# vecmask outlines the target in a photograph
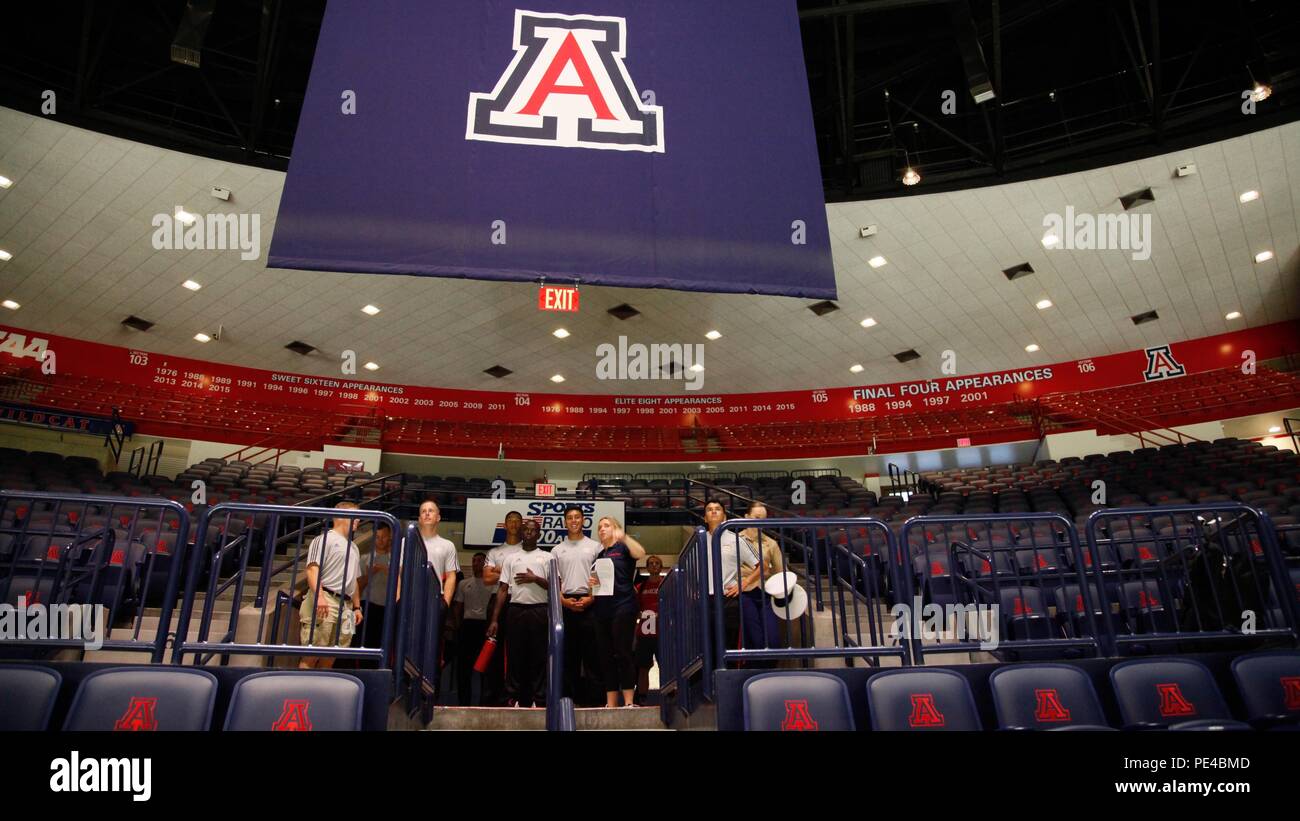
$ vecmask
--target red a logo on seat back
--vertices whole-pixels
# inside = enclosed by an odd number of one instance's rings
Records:
[[[1044,569],[1049,567],[1048,561],[1040,554],[1036,556],[1037,566],[1040,569]]]
[[[1140,559],[1146,561],[1155,561],[1155,557],[1149,547],[1145,545],[1139,546],[1138,552]]]
[[[109,564],[115,566],[124,564],[124,551],[120,549],[116,549],[112,552]]]
[[[939,561],[932,561],[931,566],[931,576],[941,576],[945,575],[945,570]]]
[[[310,700],[298,700],[286,699],[283,703],[282,712],[280,716],[272,726],[273,731],[287,732],[298,731],[312,731],[312,725],[308,716],[308,711],[310,704]]]
[[[1070,720],[1071,714],[1060,702],[1057,689],[1052,688],[1048,689],[1035,689],[1036,700],[1035,719],[1040,722],[1061,722]]]
[[[1145,590],[1139,591],[1138,606],[1142,608],[1157,608],[1161,606],[1154,594],[1150,594]]]
[[[1182,695],[1179,683],[1156,684],[1160,699],[1159,712],[1162,717],[1176,717],[1191,716],[1196,714],[1195,707]]]
[[[114,723],[114,731],[154,731],[158,730],[155,715],[156,697],[131,697],[129,706],[123,716]]]
[[[807,700],[785,700],[786,713],[781,725],[781,731],[819,731],[819,724],[811,717]]]
[[[934,697],[932,693],[911,694],[912,711],[908,720],[909,726],[925,728],[941,727],[945,726],[945,719],[943,715],[934,704]]]
[[[1014,603],[1014,610],[1013,615],[1017,616],[1027,614],[1032,614],[1034,611],[1032,607],[1026,604],[1021,597],[1016,597]]]
[[[1294,677],[1282,677],[1280,680],[1284,691],[1285,707],[1288,711],[1295,711],[1300,710],[1300,676]]]

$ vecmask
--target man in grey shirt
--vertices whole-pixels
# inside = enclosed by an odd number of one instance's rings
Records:
[[[475,706],[472,698],[473,666],[485,640],[488,612],[496,590],[482,584],[486,553],[478,552],[473,555],[473,577],[457,587],[453,604],[453,622],[456,626],[457,664],[457,683],[458,701],[461,706]]]
[[[564,672],[566,693],[580,706],[601,706],[604,702],[604,695],[598,680],[599,668],[595,650],[595,636],[591,608],[594,598],[590,593],[589,580],[594,560],[601,549],[600,544],[584,534],[585,516],[580,506],[571,504],[565,508],[564,519],[568,537],[552,549],[560,579],[565,632]]]

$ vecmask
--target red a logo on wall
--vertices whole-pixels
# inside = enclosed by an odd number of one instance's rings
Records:
[[[786,713],[781,725],[781,731],[818,731],[819,727],[818,723],[811,717],[807,700],[785,700]]]
[[[312,727],[308,714],[310,700],[298,700],[286,699],[283,703],[282,712],[279,718],[273,724],[271,730],[280,732],[311,731]]]
[[[157,725],[155,715],[156,697],[131,697],[129,705],[123,716],[114,723],[114,731],[157,731]]]
[[[911,694],[912,711],[908,720],[909,726],[916,728],[928,728],[943,727],[945,723],[945,718],[935,705],[933,694],[929,693]]]
[[[1174,358],[1169,344],[1144,349],[1148,362],[1143,375],[1144,381],[1154,381],[1185,376],[1186,372],[1185,367]]]
[[[1156,684],[1160,699],[1159,712],[1162,717],[1182,717],[1196,715],[1195,707],[1182,695],[1179,683]]]
[[[1035,690],[1036,699],[1035,718],[1038,722],[1062,722],[1070,720],[1071,714],[1060,702],[1058,692],[1055,688]]]
[[[1300,711],[1300,676],[1295,677],[1283,677],[1280,679],[1284,692],[1284,698],[1285,708],[1289,711]]]

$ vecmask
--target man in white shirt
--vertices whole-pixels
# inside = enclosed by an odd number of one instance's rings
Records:
[[[546,698],[547,639],[549,624],[547,609],[549,586],[547,570],[554,557],[549,553],[538,549],[539,527],[534,520],[523,522],[521,551],[508,557],[501,568],[501,582],[487,634],[491,638],[499,632],[499,619],[508,595],[511,609],[510,632],[506,649],[508,653],[506,691],[508,700],[518,707],[544,706]]]
[[[600,544],[584,534],[585,514],[578,505],[568,505],[563,514],[568,537],[552,549],[560,582],[565,630],[564,635],[565,692],[580,706],[598,706],[604,703],[604,695],[597,680],[600,674],[595,649],[595,636],[591,607],[595,599],[590,593],[589,580],[594,560],[601,549]]]
[[[350,537],[356,530],[356,520],[343,517],[333,518],[333,528],[314,539],[308,546],[306,571],[307,591],[300,609],[300,636],[302,645],[321,647],[347,646],[362,619],[359,588],[357,582],[361,569],[360,551]],[[330,669],[335,659],[325,657],[303,657],[299,665],[301,669]],[[354,510],[358,507],[354,502],[340,502],[335,509]]]
[[[457,688],[459,705],[472,706],[472,681],[473,666],[485,640],[488,615],[493,603],[494,591],[481,583],[486,555],[480,551],[473,556],[472,577],[457,586],[453,607],[453,621],[456,625]]]
[[[488,588],[494,598],[501,581],[501,567],[508,557],[522,550],[520,534],[524,517],[517,511],[510,511],[504,518],[505,542],[490,549],[485,560],[482,584]],[[506,647],[509,631],[510,608],[508,602],[500,614],[496,651],[493,655],[484,678],[482,698],[484,706],[501,706],[506,703],[505,686],[505,669]]]
[[[438,527],[440,520],[440,511],[436,501],[429,499],[422,503],[419,509],[418,530],[424,542],[429,562],[441,583],[444,606],[449,610],[454,596],[460,567],[454,543],[438,535]]]

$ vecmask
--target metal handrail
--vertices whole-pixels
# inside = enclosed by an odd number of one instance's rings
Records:
[[[546,729],[556,731],[573,728],[566,719],[564,707],[561,702],[567,700],[569,712],[573,709],[572,699],[563,695],[564,675],[564,621],[558,572],[555,561],[547,562],[548,602],[549,628],[548,633],[546,719]]]

